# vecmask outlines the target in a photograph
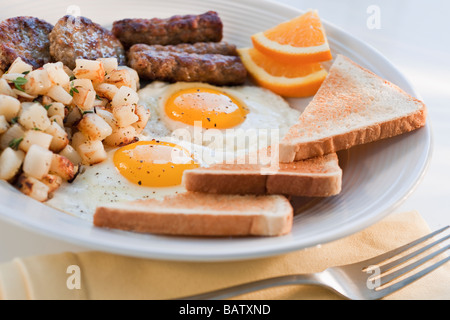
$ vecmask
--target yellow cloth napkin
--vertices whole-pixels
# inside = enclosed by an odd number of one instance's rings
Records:
[[[169,299],[198,293],[268,277],[298,273],[319,272],[328,267],[356,262],[367,259],[407,243],[430,232],[428,226],[417,212],[408,212],[389,216],[376,224],[358,233],[336,241],[313,248],[267,258],[234,262],[179,262],[134,258],[99,252],[68,253],[21,258],[16,259],[0,266],[0,299],[94,299]],[[445,300],[450,299],[450,264],[447,264],[409,286],[393,294],[385,299],[422,299]],[[238,299],[264,299],[268,300],[287,299],[341,299],[341,297],[325,289],[313,286],[292,285],[282,287],[272,288],[236,297]]]

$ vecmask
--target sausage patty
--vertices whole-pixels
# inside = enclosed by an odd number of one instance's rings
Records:
[[[139,50],[132,50],[134,46],[128,51],[128,60],[129,66],[137,71],[141,79],[153,81],[157,80],[171,82],[183,81],[190,82],[205,82],[217,85],[239,85],[245,82],[247,75],[246,69],[239,56],[230,56],[218,54],[205,54],[187,53],[167,51],[144,50],[138,47]]]
[[[103,57],[117,57],[119,64],[126,64],[125,50],[119,40],[108,30],[96,23],[85,17],[77,17],[66,15],[59,20],[49,35],[50,43],[50,54],[55,61],[62,61],[68,68],[75,69],[75,60],[79,58],[88,59],[92,60]]]
[[[5,72],[15,59],[19,57],[25,62],[31,65],[35,68],[39,68],[51,60],[49,49],[49,40],[48,36],[52,29],[53,25],[43,20],[34,17],[26,16],[10,18],[0,22],[0,71]]]
[[[200,15],[178,15],[165,19],[154,18],[152,19],[125,19],[113,22],[112,31],[126,48],[139,43],[153,45],[157,44],[162,45],[173,45],[183,43],[210,42],[218,42],[222,40],[223,23],[217,13],[212,10]]]

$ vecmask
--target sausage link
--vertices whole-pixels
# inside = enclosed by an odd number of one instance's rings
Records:
[[[152,19],[125,19],[114,22],[112,30],[114,34],[122,43],[127,48],[134,44],[142,43],[152,45],[156,44],[165,45],[173,45],[183,43],[210,42],[219,42],[222,38],[223,25],[221,20],[217,13],[212,10],[200,15],[178,15],[165,19],[154,18]]]
[[[137,71],[141,79],[144,79],[152,81],[157,80],[169,82],[185,81],[186,82],[204,82],[217,85],[239,85],[245,83],[247,72],[242,62],[238,56],[229,56],[217,54],[202,54],[147,50],[143,51],[134,51],[130,50],[128,53],[128,60],[129,66]]]
[[[167,51],[183,53],[210,54],[219,54],[223,55],[238,56],[236,46],[232,44],[225,42],[197,42],[199,43],[190,44],[186,43],[175,45],[156,45],[136,44],[131,47],[130,50],[139,51],[151,50],[156,51]]]

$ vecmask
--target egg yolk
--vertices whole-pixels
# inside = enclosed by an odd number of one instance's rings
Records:
[[[210,128],[225,129],[235,127],[244,121],[248,112],[247,108],[239,101],[235,98],[221,91],[209,88],[189,88],[177,92],[168,98],[165,104],[165,111],[169,118],[193,126],[195,121],[201,121],[203,128]]]
[[[199,166],[187,150],[182,147],[172,143],[154,140],[150,141],[142,141],[125,146],[116,151],[113,158],[114,164],[122,176],[132,183],[142,186],[153,187],[164,187],[173,186],[181,184],[183,172],[188,169],[193,169]]]

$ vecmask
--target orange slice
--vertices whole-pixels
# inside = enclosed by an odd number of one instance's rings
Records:
[[[295,63],[285,63],[267,56],[254,48],[242,48],[237,50],[248,72],[257,84],[278,94],[285,97],[307,97],[315,94],[328,74],[320,63],[301,64]]]
[[[268,30],[255,34],[251,37],[254,47],[265,54],[277,59],[284,61],[294,61],[302,63],[306,63],[326,61],[332,59],[332,57],[326,35],[319,16],[316,10],[312,10],[291,20],[280,24]]]

